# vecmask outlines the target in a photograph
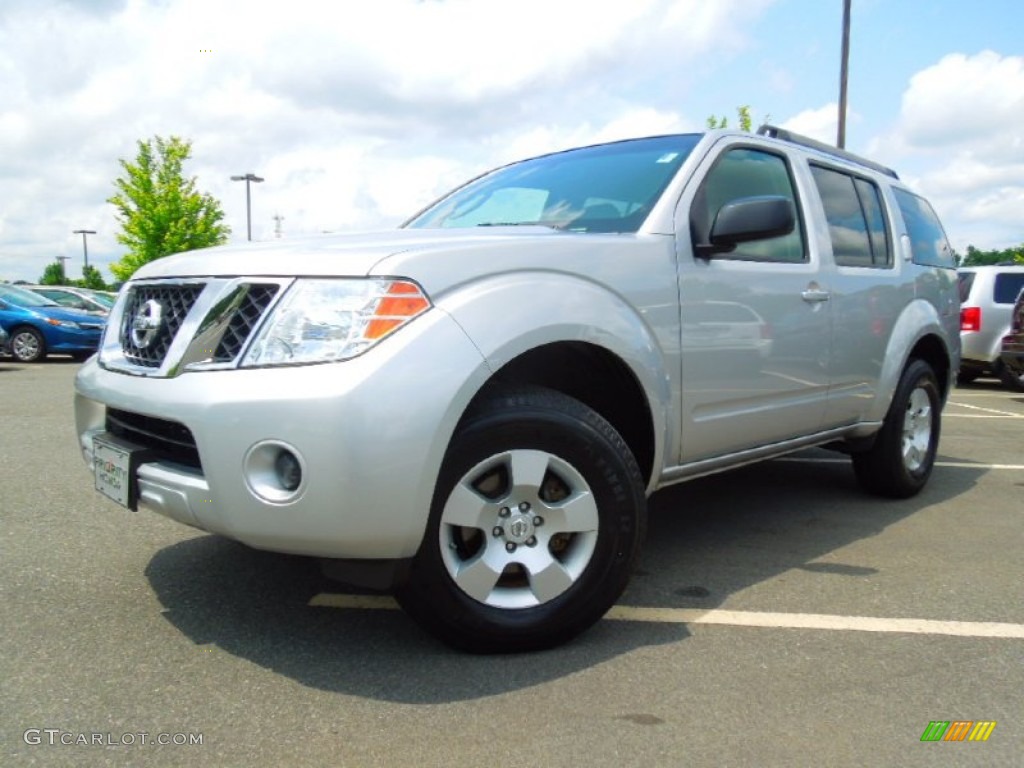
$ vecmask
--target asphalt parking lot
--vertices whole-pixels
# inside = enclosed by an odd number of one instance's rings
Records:
[[[898,504],[863,495],[843,457],[817,451],[681,485],[655,496],[641,569],[611,615],[569,646],[529,656],[473,657],[451,651],[423,633],[385,598],[348,597],[305,559],[259,552],[183,527],[150,513],[127,513],[96,494],[74,441],[71,395],[76,363],[58,360],[25,367],[0,359],[0,483],[2,631],[0,765],[263,766],[774,766],[953,765],[1020,766],[1024,743],[1024,398],[985,380],[955,391],[945,414],[939,462],[930,484],[919,497]],[[921,741],[932,721],[996,722],[986,741]]]

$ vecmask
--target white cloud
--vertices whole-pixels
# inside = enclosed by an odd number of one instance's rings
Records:
[[[781,127],[823,142],[835,145],[836,141],[838,124],[838,105],[834,102],[819,108],[805,110],[784,122]],[[848,110],[848,120],[851,118]]]
[[[252,0],[243,5],[225,0],[75,0],[5,0],[0,15],[0,201],[0,278],[36,278],[56,255],[70,255],[75,273],[82,243],[70,230],[86,227],[100,232],[89,240],[90,262],[104,265],[121,254],[110,197],[120,158],[133,159],[138,139],[177,135],[193,141],[193,158],[185,168],[204,190],[221,200],[235,239],[245,238],[245,194],[228,176],[253,171],[267,179],[252,189],[253,236],[273,237],[275,212],[283,216],[284,235],[394,225],[440,193],[484,169],[524,156],[589,141],[702,126],[665,97],[665,73],[684,72],[704,56],[721,57],[744,46],[744,30],[772,0],[640,0],[616,4],[577,0],[380,0],[360,4],[325,0]]]
[[[903,171],[904,178],[931,200],[943,220],[956,250],[963,252],[969,244],[982,249],[1009,247],[1024,242],[1024,133],[1024,56],[1002,56],[989,50],[970,56],[960,53],[947,55],[935,64],[913,75],[903,95],[900,116],[893,128],[873,141],[869,150]]]

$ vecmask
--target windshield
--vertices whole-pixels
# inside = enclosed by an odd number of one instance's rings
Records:
[[[470,182],[434,204],[404,225],[413,228],[458,228],[469,227],[541,225],[578,232],[636,232],[666,187],[701,137],[698,133],[633,140],[576,149],[544,156],[503,167]]]
[[[115,297],[108,294],[97,291],[86,291],[88,296],[95,301],[101,304],[109,309],[113,308],[115,301]]]
[[[31,307],[58,306],[56,302],[27,290],[20,289],[13,286],[4,285],[0,287],[0,299],[4,299],[15,305],[23,307]]]

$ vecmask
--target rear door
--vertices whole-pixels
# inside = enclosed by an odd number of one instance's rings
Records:
[[[832,305],[833,320],[831,386],[825,424],[830,427],[853,423],[862,417],[865,410],[875,399],[890,338],[901,311],[913,299],[914,283],[900,279],[901,266],[894,257],[893,234],[885,208],[883,190],[871,177],[815,160],[808,166],[828,229],[828,238],[821,246],[834,266]]]

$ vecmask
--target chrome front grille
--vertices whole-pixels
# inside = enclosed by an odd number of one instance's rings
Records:
[[[131,285],[126,296],[113,313],[112,324],[101,346],[100,362],[104,367],[144,376],[173,377],[187,371],[223,369],[235,366],[266,315],[292,279],[230,277],[226,278],[207,278],[200,282],[189,280],[155,280]]]
[[[190,310],[205,286],[199,283],[165,285],[147,284],[132,287],[124,309],[120,332],[120,341],[125,358],[132,364],[150,368],[158,368],[162,364],[170,346]],[[135,330],[136,321],[152,301],[160,307],[160,326],[148,338]]]
[[[279,290],[279,285],[255,283],[248,285],[244,297],[234,311],[213,356],[213,362],[229,362],[234,360],[241,352],[263,314]]]

